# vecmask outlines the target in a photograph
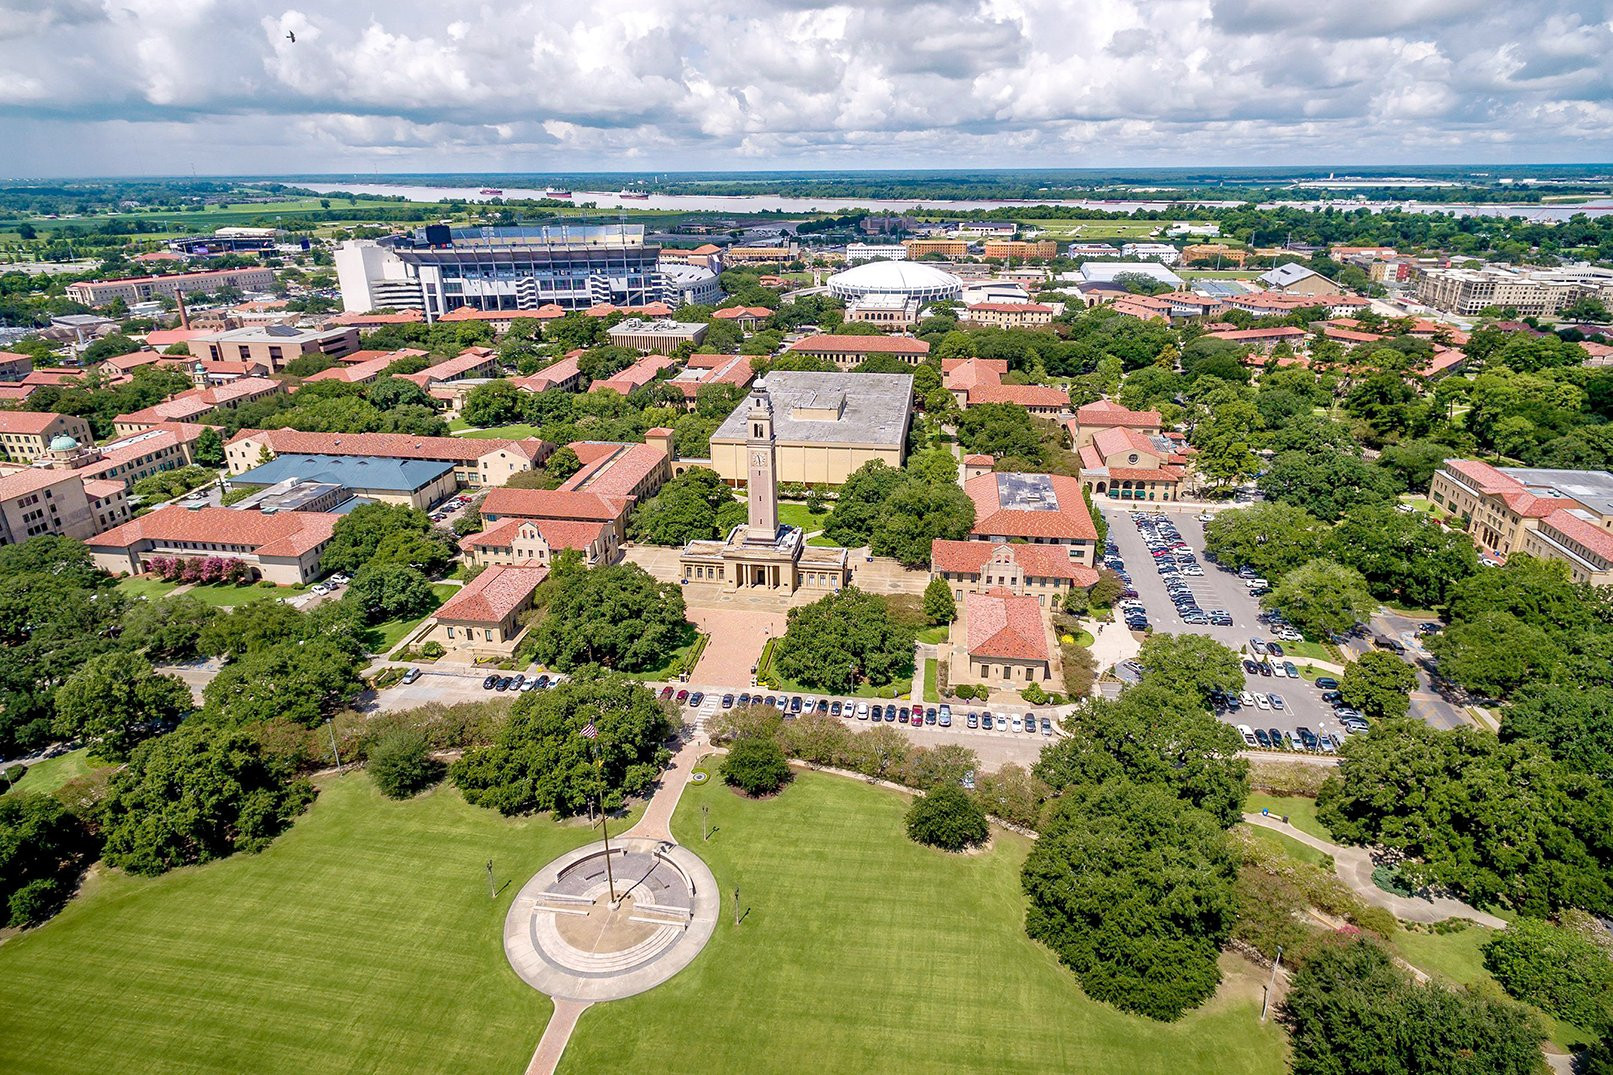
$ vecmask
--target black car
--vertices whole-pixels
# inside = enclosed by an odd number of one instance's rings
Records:
[[[829,704],[829,715],[834,716],[840,716],[842,710],[841,703],[838,699]]]
[[[1256,662],[1252,660],[1246,659],[1242,661],[1242,665],[1245,672],[1250,675],[1259,675],[1259,668]]]
[[[1257,662],[1258,673],[1264,677],[1271,677],[1273,673],[1270,665],[1264,662]]]
[[[724,709],[728,709],[732,708],[735,702],[735,698],[733,694],[724,694],[721,700],[721,704]]]
[[[511,677],[502,677],[497,682],[494,689],[499,692],[507,691],[510,688],[512,681]]]
[[[495,689],[500,677],[496,675],[489,675],[484,680],[482,685],[484,690],[491,690]]]
[[[800,696],[794,696],[790,698],[789,707],[790,713],[799,713],[802,708],[802,700]]]
[[[704,702],[704,696],[703,692],[695,691],[690,696],[688,700],[690,707],[697,708]]]
[[[1315,681],[1315,685],[1325,691],[1335,691],[1339,688],[1339,684],[1336,679],[1329,677],[1318,677]]]
[[[1281,645],[1275,641],[1267,642],[1267,647],[1270,654],[1279,657],[1285,656],[1285,652]]]
[[[551,686],[551,681],[549,676],[545,675],[539,675],[536,680],[536,689],[541,690],[546,689]],[[696,702],[692,704],[700,704]]]
[[[1296,734],[1300,740],[1304,749],[1314,751],[1318,749],[1319,745],[1319,741],[1314,733],[1307,727],[1302,726],[1296,729]]]
[[[1255,728],[1253,733],[1260,747],[1268,749],[1272,748],[1272,742],[1269,734],[1265,729]]]
[[[871,714],[871,721],[883,721],[883,705],[876,704],[872,707]]]
[[[1272,742],[1274,749],[1282,749],[1288,746],[1288,742],[1285,738],[1284,733],[1280,730],[1276,728],[1270,728],[1267,733]]]

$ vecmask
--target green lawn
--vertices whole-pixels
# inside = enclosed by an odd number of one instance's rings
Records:
[[[406,619],[397,619],[384,621],[369,628],[371,654],[388,654],[427,617],[419,616]],[[444,583],[433,583],[432,589],[437,598],[439,605],[458,592],[461,587]]]
[[[937,687],[937,677],[938,661],[933,658],[925,659],[923,678],[923,702],[940,702],[940,698]]]
[[[151,576],[136,576],[120,579],[115,588],[131,598],[142,597],[158,599],[167,595],[177,587],[176,583],[165,582]]]
[[[1258,812],[1264,807],[1276,815],[1287,816],[1291,825],[1300,831],[1325,840],[1332,840],[1331,833],[1317,820],[1315,799],[1304,796],[1276,795],[1259,791],[1251,791],[1245,801],[1243,809],[1247,812]]]
[[[1082,629],[1073,633],[1065,632],[1061,633],[1061,642],[1067,638],[1076,645],[1083,647],[1089,648],[1094,644],[1095,640],[1094,636],[1087,630]]]
[[[960,857],[920,847],[902,836],[906,796],[842,778],[804,772],[780,796],[759,802],[741,799],[716,782],[686,790],[673,826],[679,838],[700,852],[716,875],[723,902],[716,933],[693,965],[653,991],[586,1011],[561,1061],[562,1072],[648,1071],[769,1073],[878,1070],[884,1074],[950,1072],[1276,1073],[1284,1070],[1284,1037],[1274,1021],[1258,1024],[1258,974],[1230,956],[1222,963],[1233,975],[1216,999],[1174,1025],[1157,1023],[1090,1001],[1048,951],[1025,938],[1019,871],[1030,842],[1000,831],[984,853]],[[701,806],[709,807],[713,838],[701,843]],[[744,921],[735,927],[733,894],[737,886]]]
[[[946,642],[951,629],[949,624],[922,628],[917,631],[916,640],[921,643],[934,644]]]
[[[1307,641],[1299,642],[1281,642],[1287,658],[1303,658],[1326,661],[1333,663],[1342,663],[1337,649],[1329,644]]]
[[[1255,839],[1271,845],[1290,858],[1328,870],[1333,868],[1334,862],[1331,856],[1282,833],[1252,824],[1248,829]]]
[[[587,825],[516,819],[469,806],[446,786],[402,804],[384,800],[362,773],[322,781],[322,794],[306,816],[266,851],[145,880],[99,869],[65,911],[49,924],[0,945],[0,1033],[7,1070],[37,1073],[141,1070],[171,1072],[520,1071],[526,1066],[551,1008],[547,999],[518,980],[505,961],[501,940],[504,915],[519,886],[551,857],[594,838]],[[490,900],[483,863],[491,857],[502,891]]]
[[[830,516],[829,512],[813,515],[804,504],[798,503],[780,503],[778,507],[780,523],[802,529],[805,534],[821,530],[826,526]]]
[[[6,794],[17,793],[50,794],[68,782],[96,770],[109,767],[110,763],[91,758],[87,748],[82,748],[29,766],[23,778],[10,788]]]
[[[538,427],[528,424],[515,424],[511,425],[472,430],[461,429],[458,435],[474,439],[517,439],[536,438],[540,436]]]

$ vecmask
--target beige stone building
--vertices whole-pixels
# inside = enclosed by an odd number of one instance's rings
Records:
[[[239,268],[75,283],[67,287],[67,298],[94,307],[103,306],[118,297],[131,305],[157,297],[198,292],[210,292],[226,286],[246,290],[271,290],[276,285],[273,270],[260,267]]]
[[[70,438],[80,445],[93,442],[93,434],[89,425],[83,418],[49,412],[0,411],[0,447],[8,460],[19,462],[31,462],[47,454],[53,440],[61,436]]]
[[[774,406],[766,379],[757,381],[744,404],[747,502],[747,524],[735,527],[723,541],[694,541],[687,544],[679,560],[683,582],[716,582],[731,590],[765,590],[790,594],[802,588],[826,592],[838,591],[850,582],[849,554],[846,549],[806,546],[804,533],[797,527],[780,525],[777,502],[777,451]]]
[[[786,349],[786,354],[799,355],[826,360],[835,364],[840,370],[848,371],[874,355],[890,355],[910,365],[917,365],[929,355],[930,347],[929,342],[908,337],[830,334],[815,334],[796,341]]]
[[[1055,311],[1051,305],[1032,302],[979,302],[966,306],[966,318],[970,323],[1002,328],[1046,327],[1052,323]]]
[[[96,565],[113,574],[138,574],[145,570],[145,562],[153,556],[172,556],[186,559],[225,558],[242,560],[252,566],[259,577],[283,586],[307,583],[320,574],[319,555],[330,542],[338,515],[320,512],[288,511],[273,514],[219,507],[192,509],[179,505],[170,505],[86,539]]]
[[[1537,526],[1523,530],[1519,551],[1538,558],[1555,560],[1567,564],[1571,578],[1578,582],[1597,587],[1613,585],[1613,522],[1599,522],[1590,510],[1577,509],[1558,509],[1540,520]]]
[[[426,632],[420,638],[420,643],[439,642],[454,657],[469,660],[479,657],[509,657],[526,631],[520,621],[521,613],[531,608],[534,593],[547,576],[547,567],[498,564],[488,567],[439,608]]]
[[[1430,501],[1465,529],[1480,550],[1502,558],[1517,551],[1565,562],[1576,577],[1586,581],[1605,571],[1606,544],[1591,531],[1613,535],[1613,472],[1529,468],[1496,468],[1477,460],[1447,460],[1432,478]]]
[[[959,258],[967,256],[969,245],[966,240],[940,239],[909,239],[902,242],[908,259],[916,259],[929,254],[939,254],[948,258]]]
[[[764,379],[770,404],[776,461],[776,481],[817,485],[840,485],[855,470],[876,458],[895,468],[903,464],[911,415],[912,378],[906,375],[797,372],[777,372]],[[749,473],[749,411],[752,403],[748,398],[725,420],[711,438],[712,466],[721,478],[735,487],[745,482]]]
[[[86,539],[106,528],[127,520],[131,510],[126,498],[126,489],[121,481],[87,477],[75,471],[32,466],[0,475],[0,544],[20,543],[34,537],[47,535]]]
[[[259,362],[278,372],[293,360],[309,355],[323,354],[333,358],[339,358],[359,349],[359,329],[352,325],[313,329],[284,325],[243,328],[198,337],[187,343],[190,353],[198,359],[221,361]]]
[[[1065,593],[1074,588],[1089,589],[1098,579],[1098,572],[1093,568],[1072,559],[1064,548],[1002,542],[938,540],[931,543],[931,574],[946,581],[955,599],[961,602],[966,595],[994,591],[1035,598],[1039,608],[1058,609]]]
[[[1027,260],[1049,260],[1058,256],[1058,245],[1055,241],[997,240],[986,240],[983,245],[983,256],[988,259],[996,259],[1022,261]]]
[[[1020,690],[1033,683],[1054,690],[1054,656],[1056,650],[1049,625],[1036,598],[999,590],[965,595],[959,620],[953,625],[952,683],[975,682],[997,689]]]

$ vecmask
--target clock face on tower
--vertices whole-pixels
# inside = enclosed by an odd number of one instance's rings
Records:
[[[758,468],[766,466],[766,453],[758,451],[752,453],[751,465]]]

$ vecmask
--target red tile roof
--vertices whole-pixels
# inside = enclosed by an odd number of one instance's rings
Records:
[[[1153,410],[1141,411],[1130,410],[1110,400],[1100,400],[1084,405],[1076,410],[1076,421],[1079,425],[1091,427],[1099,426],[1108,427],[1156,428],[1161,424],[1161,413]]]
[[[965,614],[968,630],[967,648],[970,656],[1003,659],[1032,660],[1047,660],[1049,656],[1040,608],[1035,597],[1013,595],[1002,590],[983,594],[966,594],[965,599]]]
[[[488,567],[440,607],[435,615],[438,620],[496,624],[524,605],[537,587],[547,576],[548,568],[540,566],[493,565]]]
[[[773,311],[766,307],[758,306],[737,306],[716,310],[712,315],[715,319],[726,320],[736,320],[748,317],[762,319],[772,316]]]
[[[999,494],[999,482],[1005,475],[989,473],[970,478],[965,484],[965,490],[976,504],[976,517],[972,533],[984,536],[993,536],[1096,541],[1096,531],[1084,502],[1079,480],[1061,475],[1046,475],[1058,505],[1057,511],[1002,507]]]
[[[248,438],[265,442],[275,453],[317,454],[459,461],[469,463],[497,451],[513,452],[531,460],[541,456],[542,442],[536,439],[514,440],[419,436],[405,434],[304,432],[290,429],[264,430],[243,429],[229,440],[231,444]]]
[[[1016,385],[986,384],[971,388],[968,392],[969,404],[986,403],[1009,403],[1027,407],[1041,407],[1068,408],[1070,402],[1068,393],[1058,388],[1038,385]]]
[[[954,364],[949,368],[944,369],[945,385],[949,390],[959,390],[970,391],[984,385],[999,385],[1006,370],[1007,363],[1003,360],[968,359]]]
[[[1000,553],[1006,552],[1029,577],[1070,579],[1078,586],[1087,587],[1098,581],[1098,571],[1070,560],[1064,547],[1056,546],[978,541],[953,541],[937,539],[931,542],[931,570],[973,575],[979,575],[987,562]]]
[[[372,313],[344,313],[332,316],[326,320],[325,325],[361,326],[418,323],[425,321],[424,315],[421,311],[412,309],[390,314]]]
[[[383,353],[380,357],[348,365],[343,365],[329,368],[314,374],[307,378],[309,382],[333,380],[351,383],[363,383],[378,378],[386,368],[397,360],[392,355]]]
[[[586,443],[574,443],[570,446],[585,464],[559,487],[560,491],[585,491],[597,495],[613,497],[630,497],[637,486],[658,469],[666,465],[667,455],[661,448],[647,444],[604,444],[598,446],[609,449],[591,461],[584,459],[580,449],[587,447]]]
[[[59,470],[46,467],[31,467],[26,469],[0,475],[0,501],[9,500],[61,484],[65,482],[83,480],[78,472],[70,470]]]
[[[1613,560],[1613,533],[1590,522],[1569,510],[1560,508],[1543,517],[1542,524],[1553,528],[1565,537],[1586,547],[1605,559]]]
[[[282,383],[271,378],[245,377],[212,388],[195,389],[180,393],[169,400],[138,411],[116,416],[114,422],[127,424],[142,423],[152,424],[164,421],[182,421],[202,415],[218,406],[284,391]]]
[[[987,454],[972,454],[964,457],[963,461],[965,465],[972,466],[993,466],[995,462],[994,456]]]
[[[483,500],[481,512],[484,517],[493,520],[509,517],[537,519],[545,518],[579,520],[614,521],[626,512],[631,504],[626,498],[574,491],[521,489],[499,487],[490,491]]]
[[[584,353],[583,349],[576,349],[535,373],[525,377],[513,379],[512,384],[527,391],[540,392],[580,377],[579,360]]]
[[[794,342],[787,350],[791,352],[813,354],[852,353],[928,354],[931,348],[928,342],[912,338],[871,335],[815,334]]]
[[[550,549],[574,549],[582,551],[599,539],[608,523],[599,521],[578,520],[511,518],[498,522],[480,533],[463,538],[461,544],[470,547],[511,548],[521,526],[533,526]]]
[[[1031,302],[1022,303],[1004,302],[983,302],[968,305],[967,310],[971,312],[991,312],[1012,313],[1016,312],[1053,314],[1053,307],[1043,304]]]
[[[459,355],[415,373],[403,375],[405,379],[415,382],[423,387],[434,381],[451,381],[484,367],[495,361],[497,353],[487,348],[474,347],[466,350]]]
[[[42,435],[48,427],[63,416],[54,412],[0,411],[0,433],[25,434]]]
[[[91,538],[87,543],[93,546],[127,548],[143,540],[162,542],[184,541],[251,547],[258,556],[286,557],[302,555],[330,539],[338,515],[318,512],[283,512],[270,515],[255,511],[216,507],[192,509],[177,505],[169,505]]]
[[[1306,334],[1305,330],[1294,326],[1275,327],[1213,332],[1206,334],[1212,338],[1235,341],[1303,338]]]
[[[625,395],[652,382],[658,374],[676,365],[675,360],[663,355],[651,355],[644,357],[630,366],[607,379],[593,382],[590,391],[603,390]]]

